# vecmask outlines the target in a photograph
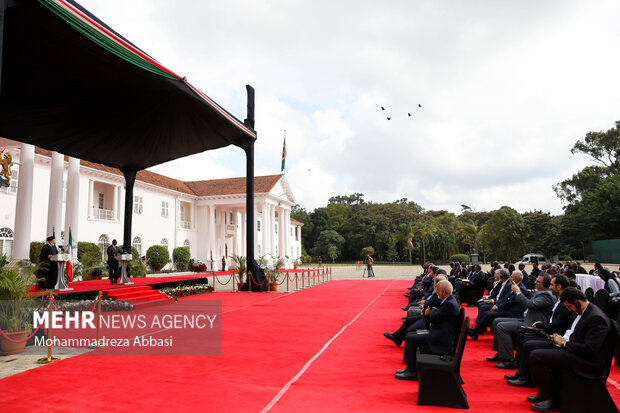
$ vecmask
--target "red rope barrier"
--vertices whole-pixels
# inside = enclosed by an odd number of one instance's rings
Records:
[[[265,280],[261,283],[260,284],[254,280],[253,276],[251,272],[249,272],[250,278],[254,284],[260,286],[266,283],[269,278],[270,277],[265,277]]]
[[[220,282],[217,276],[214,277],[216,281],[220,283],[220,285],[226,285],[231,282],[234,277],[234,274],[231,274],[231,276],[229,280],[225,283]]]
[[[14,340],[7,336],[3,330],[1,328],[0,331],[0,335],[1,335],[7,340],[14,343],[21,343],[26,342],[36,334],[40,329],[40,327],[36,327],[38,328],[29,336],[24,340]]]

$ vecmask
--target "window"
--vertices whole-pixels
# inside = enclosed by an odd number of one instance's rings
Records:
[[[168,202],[162,201],[161,212],[161,217],[166,218],[168,218],[169,208]]]
[[[168,240],[166,238],[162,238],[160,242],[161,247],[162,246],[168,250]]]
[[[188,251],[192,252],[191,251],[190,246],[190,242],[189,240],[185,240],[183,246],[184,247],[188,249]]]
[[[257,221],[257,231],[260,232],[261,230],[261,221]]]
[[[12,256],[13,240],[13,233],[11,229],[5,227],[0,229],[0,254],[4,254],[9,260]]]
[[[107,258],[106,254],[107,252],[107,248],[110,244],[110,242],[109,238],[106,234],[102,234],[98,239],[98,243],[97,244],[101,252],[102,261],[105,261]]]
[[[136,248],[136,251],[137,249],[139,255],[142,256],[142,242],[141,237],[137,236],[135,238],[134,236],[132,243],[132,247]]]
[[[276,222],[274,227],[275,231],[275,234],[278,234],[278,225]]]
[[[233,218],[233,214],[231,211],[229,214],[229,223],[232,224],[234,223]]]
[[[99,193],[98,196],[98,208],[100,209],[104,209],[104,195],[103,193]]]
[[[143,200],[141,196],[134,196],[134,211],[133,209],[134,214],[142,214],[143,212]]]

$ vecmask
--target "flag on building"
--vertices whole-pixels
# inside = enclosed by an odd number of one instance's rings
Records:
[[[283,149],[282,156],[281,171],[282,173],[285,169],[286,151],[286,131],[284,135]]]
[[[69,281],[70,282],[74,281],[73,280],[73,275],[72,254],[72,236],[70,228],[69,231],[69,238],[68,251],[69,259],[66,264],[66,269]]]

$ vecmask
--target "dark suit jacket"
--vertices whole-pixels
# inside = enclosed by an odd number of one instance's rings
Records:
[[[542,329],[549,334],[557,334],[564,335],[567,329],[571,326],[576,314],[568,310],[564,304],[560,302],[552,314],[551,322],[540,323],[538,326]]]
[[[525,325],[529,326],[535,322],[540,321],[547,322],[550,318],[556,298],[549,290],[544,291],[536,291],[530,300],[523,294],[517,294],[515,298],[516,302],[523,308],[527,310],[527,314],[525,318]]]
[[[428,317],[429,323],[429,338],[428,345],[432,353],[443,354],[450,354],[454,348],[453,344],[455,339],[455,323],[459,313],[459,306],[454,296],[450,295],[442,304],[431,310]]]
[[[579,356],[576,361],[572,363],[572,368],[575,373],[586,378],[603,378],[604,370],[603,366],[606,355],[602,352],[610,327],[610,322],[607,316],[597,306],[590,303],[583,313],[580,320],[563,349]]]
[[[498,282],[492,289],[490,293],[489,294],[489,299],[496,299],[498,295],[502,285],[501,282]]]
[[[519,303],[516,299],[516,294],[510,289],[510,285],[511,284],[507,285],[502,293],[503,298],[500,297],[497,301],[495,305],[498,307],[498,311],[506,311],[512,314],[513,316],[518,317],[522,316],[524,309]],[[522,293],[523,294],[527,294],[527,290],[523,284],[519,283],[519,287]],[[508,296],[505,294],[507,289],[509,292]]]
[[[39,277],[47,277],[49,273],[51,275],[56,275],[58,271],[58,267],[56,263],[51,261],[48,257],[50,255],[57,255],[58,253],[56,246],[53,246],[47,243],[45,243],[41,250],[40,257],[40,261],[43,265],[39,272]]]
[[[109,245],[107,249],[107,253],[108,257],[107,261],[110,266],[118,265],[118,261],[115,257],[115,255],[121,251],[118,248],[113,245]]]

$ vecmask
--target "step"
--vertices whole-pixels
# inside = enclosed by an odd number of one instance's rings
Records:
[[[160,294],[158,291],[154,290],[149,290],[147,291],[143,291],[131,292],[125,293],[125,292],[112,295],[108,296],[108,297],[112,299],[123,300],[136,299],[140,299],[146,296],[150,296],[154,294],[158,295]]]
[[[174,302],[174,300],[166,297],[167,298],[155,300],[134,300],[130,303],[134,306],[134,310],[139,310],[156,306],[162,305],[166,305]]]
[[[132,292],[141,291],[147,291],[151,290],[150,286],[136,286],[132,287],[128,287],[114,288],[106,290],[103,291],[103,295],[106,296],[114,295],[118,293]]]

